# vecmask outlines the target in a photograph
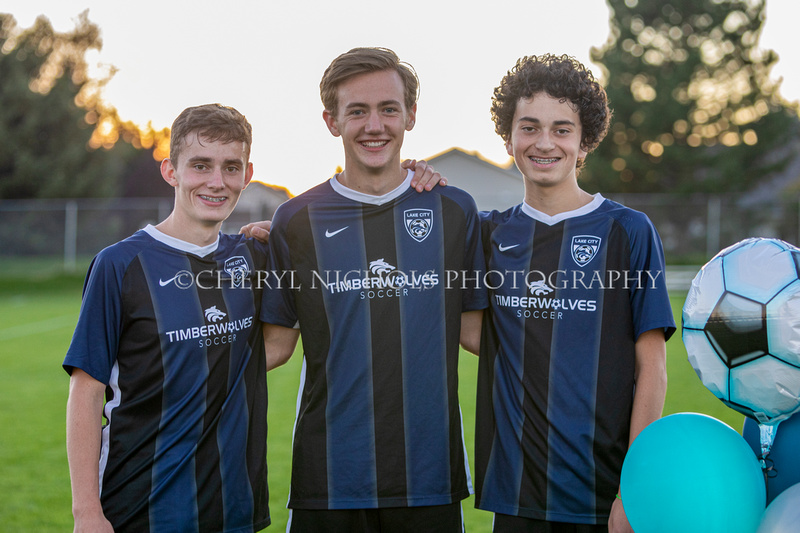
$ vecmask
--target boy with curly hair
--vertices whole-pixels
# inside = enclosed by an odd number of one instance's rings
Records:
[[[492,301],[479,338],[475,335],[466,347],[474,352],[480,347],[476,442],[476,507],[495,512],[494,531],[555,532],[630,531],[618,491],[621,468],[628,446],[643,428],[661,415],[666,391],[665,342],[675,329],[664,278],[665,267],[661,240],[649,219],[643,214],[580,188],[576,177],[586,157],[606,135],[611,115],[604,90],[583,65],[568,56],[522,57],[494,91],[492,114],[497,130],[524,179],[524,202],[503,212],[482,213],[482,237]]]

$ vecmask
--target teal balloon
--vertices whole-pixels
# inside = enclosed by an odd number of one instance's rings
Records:
[[[800,529],[800,482],[781,492],[769,505],[763,515],[760,525],[758,529],[758,533],[797,533]]]
[[[800,482],[800,412],[777,424],[775,428],[774,441],[767,457],[768,463],[771,468],[767,481],[767,501],[768,507],[774,499],[785,490]],[[758,458],[762,453],[761,449],[759,425],[754,419],[746,417],[744,422],[742,435]],[[796,531],[800,531],[799,523]]]
[[[755,533],[766,507],[766,490],[762,470],[749,445],[734,429],[713,417],[692,413],[680,413],[667,416],[653,422],[640,433],[629,449],[621,473],[621,498],[629,522],[635,533]]]

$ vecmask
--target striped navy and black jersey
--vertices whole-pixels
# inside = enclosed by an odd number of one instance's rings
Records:
[[[254,284],[258,271],[266,271],[267,247],[240,237],[220,234],[217,244],[201,248],[170,238],[151,226],[104,250],[92,261],[87,277],[79,320],[63,366],[69,372],[78,367],[107,386],[100,464],[101,499],[104,512],[116,531],[145,532],[251,532],[269,525],[266,455],[267,410],[266,363],[261,328],[258,319],[262,291]]]
[[[635,342],[640,334],[651,329],[664,329],[667,339],[676,329],[665,284],[665,266],[660,238],[647,216],[596,195],[590,205],[552,218],[523,203],[504,212],[482,213],[482,237],[487,261],[490,309],[483,326],[479,370],[476,440],[476,507],[494,512],[549,521],[594,524],[606,522],[619,485],[621,467],[627,450],[634,388]]]
[[[274,217],[269,241],[272,267],[294,281],[264,293],[262,321],[292,328],[299,320],[304,357],[294,438],[292,480],[289,507],[309,509],[350,509],[451,504],[468,496],[472,490],[463,441],[457,377],[461,312],[485,308],[487,304],[485,289],[475,282],[484,270],[479,235],[480,224],[474,201],[465,192],[449,186],[420,194],[409,188],[410,177],[394,191],[382,197],[366,196],[342,187],[334,178],[281,205]]]

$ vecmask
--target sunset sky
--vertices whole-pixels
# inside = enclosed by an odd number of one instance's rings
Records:
[[[103,50],[87,57],[98,73],[112,65],[119,70],[105,89],[105,100],[118,109],[122,119],[157,128],[167,127],[184,107],[212,102],[234,106],[246,115],[254,127],[254,143],[251,156],[257,180],[285,186],[295,195],[328,178],[343,161],[341,141],[331,136],[323,123],[318,84],[323,71],[335,56],[355,46],[382,46],[394,49],[402,59],[414,65],[422,84],[415,129],[405,136],[403,157],[427,158],[454,146],[478,153],[500,164],[509,159],[488,115],[492,90],[519,56],[551,52],[573,55],[599,75],[599,66],[589,63],[589,49],[602,46],[609,36],[609,9],[603,0],[510,0],[475,3],[476,7],[452,9],[444,2],[414,0],[392,3],[349,0],[329,1],[198,0],[177,2],[148,0],[125,2],[105,0],[3,0],[0,12],[11,13],[22,27],[30,27],[38,14],[46,15],[58,32],[71,30],[79,13],[89,8],[89,19],[102,30]],[[781,58],[772,75],[784,79],[781,93],[788,101],[800,101],[800,53],[795,36],[800,4],[795,0],[769,0],[760,46],[775,50]]]

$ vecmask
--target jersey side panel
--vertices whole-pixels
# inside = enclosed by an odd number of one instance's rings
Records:
[[[446,326],[445,321],[446,292],[443,283],[438,282],[444,270],[445,244],[445,231],[450,226],[444,222],[442,200],[438,195],[410,196],[394,208],[395,228],[395,243],[398,259],[398,271],[403,273],[406,281],[400,297],[401,350],[399,354],[402,361],[402,406],[405,452],[408,458],[406,467],[407,493],[410,504],[425,505],[432,494],[451,494],[450,430]]]
[[[363,304],[358,291],[352,289],[353,284],[364,277],[367,270],[363,214],[360,209],[352,207],[346,200],[333,196],[325,201],[312,203],[308,208],[314,240],[317,266],[329,284],[319,286],[328,329],[329,346],[321,348],[314,356],[318,362],[308,367],[324,366],[327,400],[322,427],[326,428],[328,502],[322,502],[327,508],[374,507],[377,503],[377,487],[373,377],[371,312],[369,306]],[[299,304],[301,328],[305,331],[308,320],[301,311],[308,306]],[[321,425],[308,417],[302,423],[311,430]],[[307,374],[307,383],[321,384],[323,378]],[[303,439],[296,437],[296,443]]]
[[[400,292],[406,289],[396,287],[402,279],[387,271],[387,283],[366,289],[370,321],[371,367],[374,392],[372,396],[374,419],[377,498],[383,501],[392,501],[398,506],[407,506],[408,479],[399,479],[396,472],[404,472],[412,464],[413,456],[407,459],[408,447],[408,436],[404,402],[409,400],[404,387],[408,380],[404,372],[406,346],[403,338],[401,325],[405,319]],[[369,265],[371,274],[395,266],[402,271],[399,257],[403,255],[397,244],[397,232],[402,226],[402,221],[396,221],[395,210],[379,206],[363,205],[362,210],[365,259]]]
[[[549,448],[559,453],[552,454],[548,462],[548,518],[554,520],[573,520],[596,508],[595,496],[596,490],[594,451],[595,426],[598,407],[596,403],[602,334],[604,301],[607,293],[602,283],[591,283],[584,280],[605,279],[609,249],[618,245],[608,237],[613,221],[605,217],[586,216],[568,220],[563,223],[564,233],[562,240],[556,298],[569,321],[554,321],[552,353],[557,355],[549,370],[550,392],[548,399],[548,419],[562,431],[550,431]],[[597,239],[598,244],[587,263],[576,263],[575,247],[585,239]],[[620,311],[619,321],[626,319],[624,309]],[[624,385],[617,379],[617,386]]]
[[[551,497],[548,485],[549,465],[554,452],[553,433],[548,421],[552,419],[548,412],[554,387],[552,379],[540,379],[551,375],[554,363],[552,346],[555,342],[557,325],[563,316],[558,308],[551,302],[556,301],[553,292],[544,289],[551,288],[553,273],[558,271],[561,259],[560,246],[564,238],[563,225],[550,226],[535,222],[532,246],[524,287],[528,305],[516,310],[517,320],[523,320],[519,327],[526,334],[521,352],[524,363],[520,379],[524,421],[521,433],[521,448],[524,454],[522,475],[518,502],[522,509],[536,508],[536,502],[543,502],[547,506]]]
[[[262,502],[268,501],[266,462],[258,459],[266,456],[267,421],[266,368],[262,329],[256,319],[260,311],[261,291],[256,282],[257,270],[265,268],[265,256],[253,241],[226,240],[213,257],[222,298],[218,306],[224,307],[228,319],[227,334],[210,338],[205,342],[214,385],[212,389],[219,409],[214,409],[215,417],[206,417],[208,448],[220,455],[219,472],[221,489],[217,497],[222,505],[225,530],[263,521],[264,515]],[[221,348],[225,356],[215,357],[213,352]],[[200,525],[212,524],[213,517],[202,521]]]
[[[286,327],[294,327],[299,321],[303,348],[303,369],[298,395],[296,420],[293,432],[293,447],[290,495],[288,505],[291,509],[301,501],[310,508],[326,509],[328,500],[328,443],[326,417],[328,396],[326,356],[330,346],[330,328],[323,298],[323,286],[336,281],[336,273],[325,272],[318,264],[309,206],[313,198],[313,190],[282,204],[275,213],[269,243],[271,268],[284,280],[289,275],[293,282],[277,284],[263,294],[261,321]]]
[[[151,437],[159,432],[163,402],[164,369],[161,354],[160,337],[153,307],[152,297],[146,282],[145,268],[137,255],[125,274],[122,291],[125,312],[119,335],[119,346],[115,364],[114,385],[107,392],[106,416],[109,424],[103,429],[107,437],[108,454],[102,473],[102,500],[106,518],[119,529],[150,531],[150,515],[149,496],[153,490],[152,481],[153,458],[156,453],[156,441]],[[129,502],[127,506],[117,505],[122,500]]]

